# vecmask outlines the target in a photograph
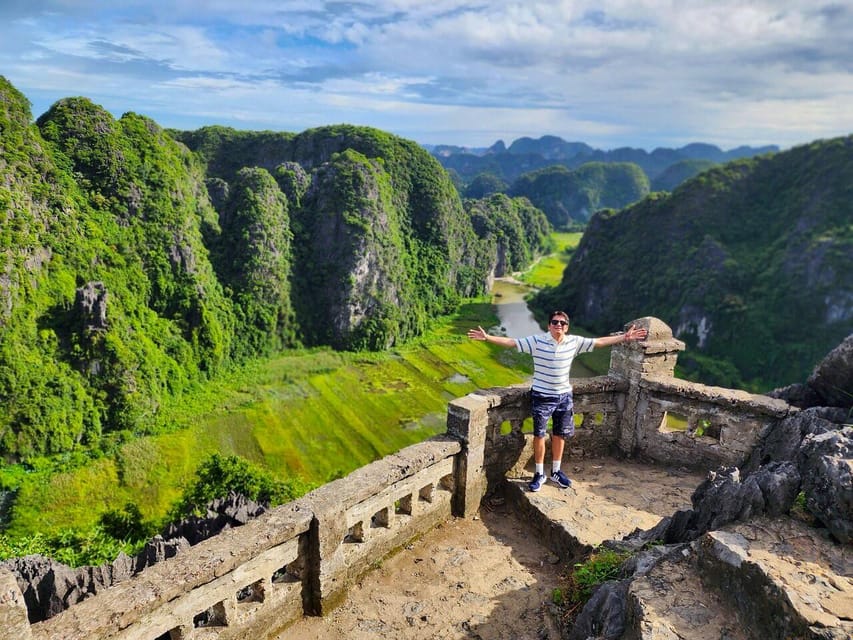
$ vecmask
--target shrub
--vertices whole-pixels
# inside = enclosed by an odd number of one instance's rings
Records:
[[[212,500],[226,496],[231,491],[241,494],[250,499],[268,506],[275,506],[293,499],[304,492],[308,488],[304,482],[294,479],[284,481],[274,478],[272,474],[236,455],[226,456],[214,453],[202,462],[197,471],[197,478],[194,483],[185,489],[180,500],[171,512],[171,518],[177,520],[193,513],[199,513],[202,508]]]

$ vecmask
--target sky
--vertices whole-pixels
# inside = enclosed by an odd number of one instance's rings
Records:
[[[85,96],[117,117],[129,111],[150,117],[163,127],[190,129],[217,124],[241,129],[300,132],[313,127],[343,123],[372,126],[426,145],[490,146],[497,141],[551,135],[603,149],[677,147],[693,142],[708,142],[726,150],[742,145],[774,144],[782,148],[853,133],[853,2],[849,0],[474,0],[370,0],[366,2],[276,0],[0,0],[0,73],[30,100],[34,119],[62,97]]]

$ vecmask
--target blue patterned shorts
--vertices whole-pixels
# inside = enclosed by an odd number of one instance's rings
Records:
[[[531,398],[534,433],[535,437],[544,437],[546,433],[548,420],[552,419],[552,431],[553,435],[569,438],[574,435],[573,404],[573,396],[571,392],[554,396],[546,395],[536,391],[531,391]]]

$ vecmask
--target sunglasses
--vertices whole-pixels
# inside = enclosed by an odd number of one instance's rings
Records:
[[[552,326],[558,326],[562,325],[562,326],[566,327],[570,324],[566,321],[562,320],[553,319],[549,321]]]

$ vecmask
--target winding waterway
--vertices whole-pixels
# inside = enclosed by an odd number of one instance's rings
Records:
[[[545,331],[539,325],[529,309],[524,296],[531,292],[532,288],[516,280],[504,278],[499,278],[494,281],[492,290],[493,302],[496,306],[496,311],[504,334],[511,337],[521,337],[541,333]]]
[[[533,290],[530,286],[516,280],[507,278],[496,278],[492,290],[492,297],[503,333],[510,337],[522,337],[540,333],[545,331],[537,322],[529,309],[524,297]],[[571,378],[591,377],[597,375],[585,366],[582,356],[573,362],[571,372]]]

